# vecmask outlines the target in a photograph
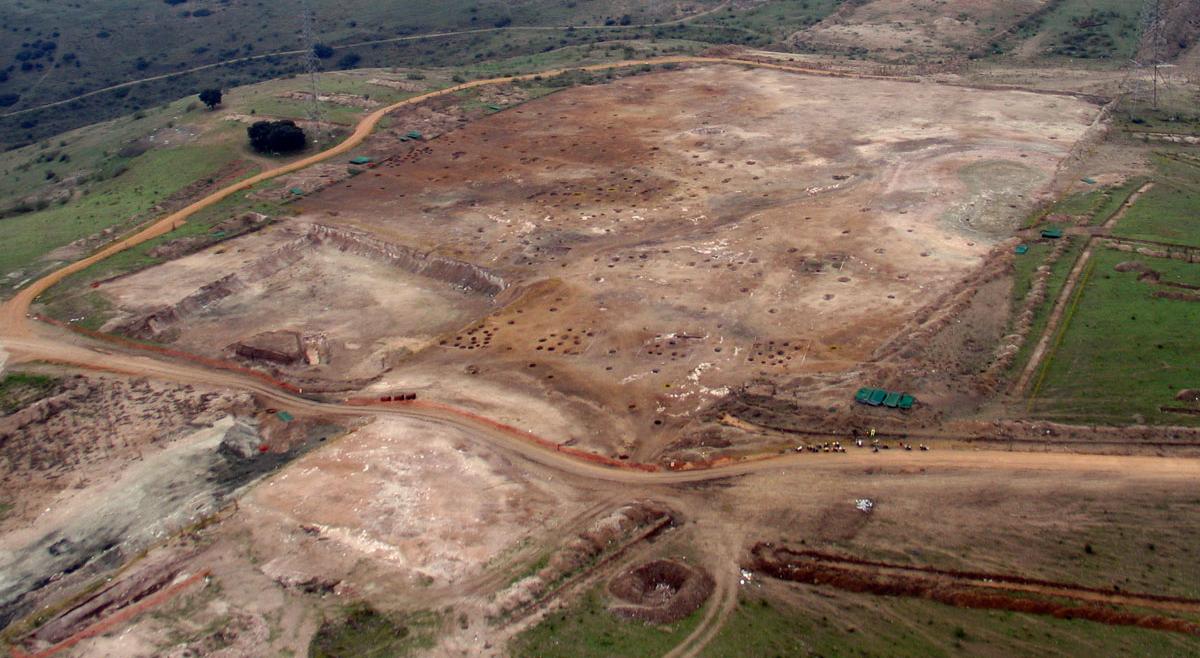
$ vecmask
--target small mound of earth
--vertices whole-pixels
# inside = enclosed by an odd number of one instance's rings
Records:
[[[633,568],[619,576],[610,583],[609,590],[612,595],[624,602],[611,607],[611,611],[618,616],[661,624],[671,623],[682,619],[701,607],[712,593],[714,582],[710,576],[701,570],[677,561],[664,559],[649,562]]]

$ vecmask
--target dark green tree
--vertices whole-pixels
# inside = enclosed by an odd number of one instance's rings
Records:
[[[210,110],[213,109],[221,103],[223,95],[220,89],[211,88],[202,90],[199,94],[199,98]]]
[[[258,152],[277,154],[288,153],[303,150],[307,144],[305,133],[292,120],[281,120],[279,121],[261,121],[253,123],[247,130],[249,139],[252,147]]]

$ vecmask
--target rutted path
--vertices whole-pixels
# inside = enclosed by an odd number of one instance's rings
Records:
[[[737,558],[745,537],[726,537],[720,554],[707,562],[715,579],[715,587],[708,606],[702,619],[695,629],[674,648],[663,658],[693,658],[699,654],[724,626],[729,617],[737,607],[739,588],[740,565]]]

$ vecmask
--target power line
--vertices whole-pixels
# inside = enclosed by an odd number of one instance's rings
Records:
[[[1142,31],[1143,55],[1141,65],[1152,69],[1151,94],[1151,106],[1156,110],[1159,105],[1159,85],[1160,79],[1159,68],[1162,63],[1163,50],[1165,46],[1165,39],[1164,35],[1165,25],[1164,18],[1162,14],[1161,0],[1144,0],[1142,12]],[[1150,62],[1144,61],[1147,56]]]
[[[306,49],[305,60],[305,69],[309,79],[311,96],[307,114],[314,127],[313,144],[319,144],[321,137],[323,122],[319,98],[319,90],[320,60],[316,53],[315,16],[311,0],[303,0],[302,21],[302,41]]]

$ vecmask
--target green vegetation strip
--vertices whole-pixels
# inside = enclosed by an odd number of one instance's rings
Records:
[[[1090,225],[1101,225],[1113,216],[1132,195],[1147,179],[1143,177],[1137,177],[1126,181],[1120,185],[1073,194],[1061,200],[1050,209],[1050,214],[1062,214],[1078,216],[1083,215],[1088,216]]]
[[[750,594],[744,596],[726,623],[700,655],[706,658],[739,658],[743,656],[791,656],[919,658],[961,656],[1090,655],[1103,646],[1103,656],[1144,657],[1191,655],[1196,640],[1180,634],[1007,612],[956,608],[928,601],[820,590],[820,595],[808,589],[789,592],[788,604]]]
[[[1066,309],[1055,332],[1055,337],[1048,350],[1042,357],[1042,362],[1039,366],[1039,374],[1030,393],[1031,400],[1037,396],[1056,351],[1068,329],[1087,282],[1095,268],[1095,261],[1086,264],[1086,268],[1081,278],[1078,282]]]
[[[1085,242],[1079,238],[1067,237],[1066,240],[1072,240],[1071,245],[1051,266],[1051,273],[1048,280],[1045,298],[1035,311],[1028,336],[1022,345],[1009,370],[1010,375],[1017,375],[1024,369],[1040,336],[1044,332],[1054,305],[1069,275],[1085,246]],[[1054,246],[1050,243],[1043,242],[1031,246],[1030,250],[1026,255],[1018,257],[1015,262],[1016,273],[1013,289],[1012,308],[1021,309],[1025,296],[1029,292],[1037,267],[1044,264]]]

